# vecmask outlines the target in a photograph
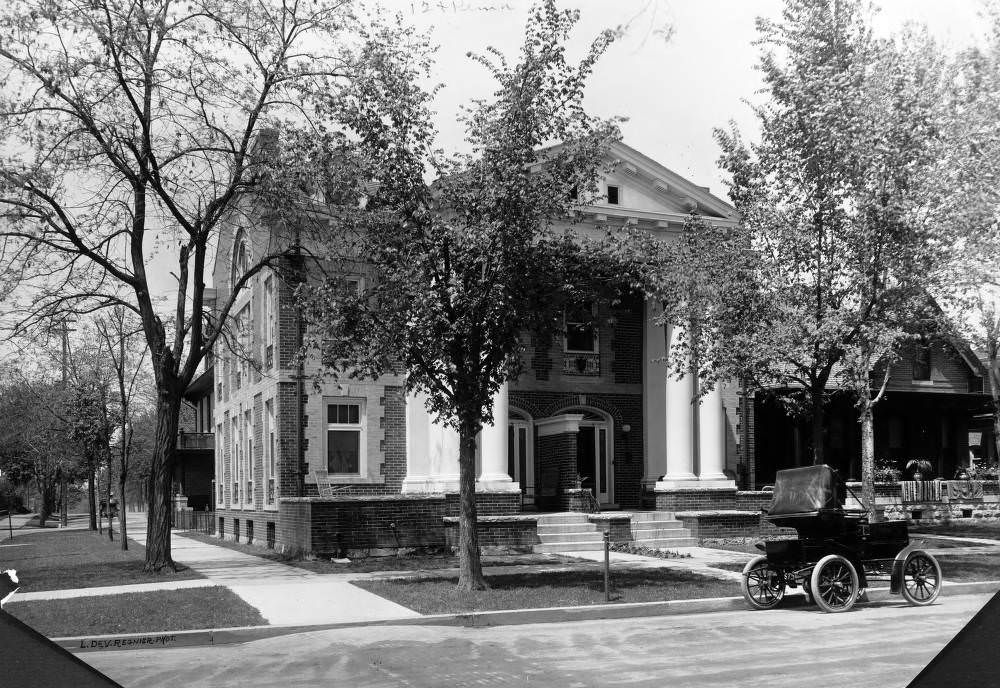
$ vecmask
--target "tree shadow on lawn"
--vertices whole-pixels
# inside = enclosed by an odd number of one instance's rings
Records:
[[[178,565],[178,571],[144,572],[145,548],[133,541],[129,541],[129,550],[122,552],[120,540],[110,541],[106,536],[90,531],[66,531],[62,533],[17,537],[15,548],[0,544],[0,567],[16,569],[22,582],[21,592],[92,587],[202,578],[200,574],[182,565]]]
[[[465,592],[457,590],[457,577],[377,579],[352,581],[359,587],[425,614],[588,605],[604,603],[604,575],[601,567],[566,571],[547,571],[532,573],[489,575],[486,579],[489,589],[483,591]],[[612,569],[610,576],[611,602],[643,602],[732,596],[739,593],[734,582],[705,576],[686,570],[659,568],[655,569]]]

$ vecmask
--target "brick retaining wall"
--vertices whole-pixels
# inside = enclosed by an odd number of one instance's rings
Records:
[[[279,503],[278,549],[303,553],[310,552],[320,555],[348,554],[352,551],[395,550],[407,548],[442,547],[446,545],[444,517],[458,515],[459,494],[437,495],[407,495],[320,498],[282,498]],[[478,515],[482,517],[520,513],[520,493],[481,493],[476,495]]]
[[[534,545],[540,542],[537,533],[537,516],[525,515],[502,515],[500,516],[484,516],[477,519],[477,532],[480,548],[484,553],[509,552],[531,552]],[[459,543],[459,533],[458,516],[443,517],[445,544],[450,547],[457,547]]]

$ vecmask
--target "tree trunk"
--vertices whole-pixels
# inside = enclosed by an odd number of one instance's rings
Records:
[[[824,390],[811,390],[812,420],[813,460],[813,465],[820,465],[825,463],[824,433],[825,419]]]
[[[89,519],[89,529],[96,532],[98,528],[97,520],[96,499],[97,495],[95,481],[95,471],[92,463],[88,463],[88,497]]]
[[[860,411],[859,416],[859,421],[861,425],[861,438],[862,458],[861,463],[862,485],[862,498],[865,508],[869,510],[869,516],[872,521],[880,520],[878,512],[875,508],[874,466],[874,444],[873,407],[870,390],[866,384],[858,390]]]
[[[68,478],[64,475],[61,479],[61,483],[60,516],[60,522],[63,527],[68,526],[68,513],[69,483]]]
[[[51,482],[43,481],[38,481],[40,502],[39,517],[39,523],[40,527],[44,527],[46,522],[55,510],[55,478]]]
[[[111,467],[110,456],[108,462],[108,472],[106,497],[108,520],[108,534],[110,542],[114,540],[113,533],[113,514],[111,502],[113,491],[113,482],[111,472]]]
[[[98,498],[99,499],[101,493],[100,472],[98,471],[95,475],[94,483],[95,487],[95,491]],[[99,534],[103,534],[103,522],[98,513],[98,517],[96,520],[96,529]],[[108,510],[110,513],[110,504]]]
[[[126,478],[124,470],[119,480],[119,514],[120,532],[121,548],[124,552],[128,550],[126,521]]]
[[[1000,463],[1000,367],[996,355],[991,355],[988,361],[989,367],[988,375],[991,396],[993,403],[993,438],[995,455]],[[983,457],[989,463],[988,455]]]
[[[458,584],[458,590],[485,590],[487,586],[482,571],[477,529],[477,513],[475,499],[475,471],[476,433],[468,423],[463,423],[460,430],[460,451],[459,462],[460,466],[459,545],[459,554],[460,572]]]
[[[176,572],[177,568],[171,557],[170,531],[171,523],[172,479],[176,449],[180,396],[161,391],[157,404],[157,417],[155,443],[148,481],[148,503],[145,571],[159,571],[166,567]]]

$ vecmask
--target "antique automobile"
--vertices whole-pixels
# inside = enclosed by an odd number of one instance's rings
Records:
[[[891,593],[900,594],[912,605],[930,605],[941,591],[942,575],[938,562],[927,552],[910,547],[906,521],[871,522],[866,509],[845,509],[847,486],[835,470],[825,465],[777,471],[773,502],[765,517],[777,527],[794,528],[799,536],[795,539],[770,540],[756,546],[765,553],[751,560],[743,570],[741,588],[747,603],[754,609],[770,609],[779,604],[787,588],[802,587],[808,599],[827,612],[842,612],[850,609],[871,581],[889,579]]]

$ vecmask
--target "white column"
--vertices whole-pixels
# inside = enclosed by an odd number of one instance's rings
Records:
[[[508,385],[504,383],[493,398],[493,424],[484,426],[480,435],[481,446],[480,450],[482,471],[477,484],[477,490],[495,492],[520,492],[519,483],[513,482],[507,471],[508,459]]]
[[[647,300],[645,306],[643,384],[643,404],[644,432],[643,441],[644,473],[645,481],[656,481],[666,473],[666,411],[664,375],[666,369],[662,361],[666,355],[664,326],[655,324],[653,320],[660,314],[661,309],[655,302]]]
[[[689,374],[678,380],[675,376],[668,374],[665,381],[666,393],[666,457],[667,471],[663,481],[657,484],[657,488],[670,488],[679,484],[697,480],[694,470],[694,421],[695,407],[693,401],[696,389],[694,376]],[[671,324],[666,330],[668,355],[679,334],[680,326]]]
[[[720,386],[718,382],[713,389],[702,397],[699,412],[699,479],[701,487],[735,487],[735,481],[728,479],[723,471],[725,466],[725,413]]]
[[[430,470],[428,482],[432,492],[459,492],[459,457],[460,449],[459,434],[457,430],[440,423],[431,418],[429,433],[429,448]]]
[[[402,493],[415,493],[428,492],[429,460],[429,417],[425,406],[426,396],[418,393],[408,393],[406,397],[406,451],[407,473],[402,485]]]
[[[454,492],[458,491],[458,433],[444,426],[434,423],[426,407],[427,395],[417,393],[406,395],[406,429],[407,475],[402,484],[402,493],[431,493]]]

